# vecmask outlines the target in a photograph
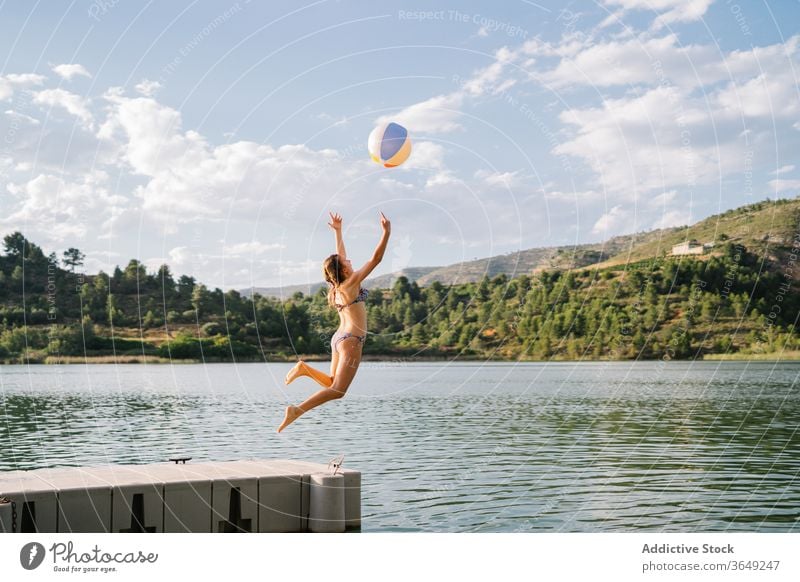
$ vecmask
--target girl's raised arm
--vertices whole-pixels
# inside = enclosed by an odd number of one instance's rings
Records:
[[[341,261],[346,260],[346,252],[342,237],[341,229],[342,227],[342,217],[337,213],[328,212],[332,221],[327,224],[335,231],[336,245],[336,252],[339,256]]]
[[[377,266],[383,259],[388,241],[391,231],[391,224],[381,211],[380,215],[381,219],[382,235],[380,240],[371,258],[365,263],[363,267],[348,277],[348,281],[353,281],[353,284],[360,284]]]

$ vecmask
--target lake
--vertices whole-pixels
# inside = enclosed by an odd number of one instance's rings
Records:
[[[259,458],[291,458],[324,463],[344,453],[344,466],[362,471],[362,531],[532,532],[667,531],[800,531],[800,363],[749,362],[409,363],[364,362],[346,397],[311,411],[280,434],[275,433],[287,403],[298,404],[318,387],[306,377],[286,387],[282,381],[291,364],[0,366],[1,470],[62,466],[161,462],[180,453],[196,461]]]

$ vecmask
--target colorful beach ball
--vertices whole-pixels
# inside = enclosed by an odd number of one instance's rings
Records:
[[[402,125],[392,122],[382,124],[374,129],[369,135],[368,146],[371,158],[377,163],[384,165],[386,167],[394,167],[400,165],[409,157],[411,150],[411,142],[406,129]]]

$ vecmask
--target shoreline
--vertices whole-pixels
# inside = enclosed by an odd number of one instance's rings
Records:
[[[0,365],[98,365],[109,364],[120,365],[143,364],[167,364],[190,365],[195,364],[294,363],[301,359],[310,362],[327,362],[331,359],[329,355],[313,354],[309,355],[299,354],[295,356],[272,356],[267,359],[251,359],[225,360],[210,358],[204,360],[196,359],[171,359],[148,355],[90,356],[65,356],[59,357],[49,356],[43,360],[1,361]],[[481,362],[504,363],[546,363],[551,362],[564,363],[601,362],[660,362],[663,358],[619,359],[603,358],[575,360],[554,358],[545,360],[527,359],[487,358],[471,355],[449,357],[443,356],[390,356],[370,354],[363,357],[361,362],[400,365],[424,362]],[[750,354],[706,354],[696,359],[672,359],[668,361],[749,361],[800,362],[800,350],[780,353]]]

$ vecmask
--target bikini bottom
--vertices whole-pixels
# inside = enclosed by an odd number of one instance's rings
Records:
[[[347,338],[354,337],[358,339],[362,345],[365,343],[366,338],[366,334],[362,335],[356,335],[349,332],[341,332],[337,331],[331,338],[331,346],[332,352],[336,352],[340,342]]]

